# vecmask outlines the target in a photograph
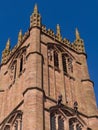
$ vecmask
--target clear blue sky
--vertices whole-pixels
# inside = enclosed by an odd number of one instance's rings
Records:
[[[70,40],[71,42],[74,41],[75,37],[75,28],[78,27],[78,29],[82,38],[84,39],[86,51],[88,58],[87,58],[91,80],[93,80],[95,85],[94,84],[95,95],[96,93],[97,105],[98,103],[98,54],[98,5],[98,0],[1,0],[0,3],[0,52],[4,49],[7,39],[10,38],[11,40],[12,48],[17,42],[17,36],[20,29],[22,29],[23,33],[27,31],[29,27],[29,22],[30,16],[33,11],[34,4],[37,3],[39,8],[39,11],[42,17],[42,23],[46,25],[47,27],[53,29],[55,32],[56,24],[58,24],[59,23],[61,27],[61,31],[63,36]]]

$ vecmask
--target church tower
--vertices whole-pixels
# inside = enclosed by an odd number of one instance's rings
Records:
[[[84,42],[79,33],[77,28],[75,34],[76,38],[72,44],[67,38],[62,38],[61,30],[59,24],[57,24],[56,29],[56,35],[52,29],[47,29],[42,23],[41,16],[38,10],[37,4],[35,5],[34,10],[30,18],[30,27],[28,31],[24,34],[22,34],[22,30],[19,31],[17,43],[12,50],[10,47],[11,45],[9,38],[5,48],[2,54],[2,58],[0,72],[0,130],[98,130],[98,110],[96,104],[94,92],[93,88],[94,84],[89,75],[87,63],[87,56],[85,51]]]

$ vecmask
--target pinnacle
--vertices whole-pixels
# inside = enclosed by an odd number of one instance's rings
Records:
[[[60,27],[59,23],[58,25],[57,23],[57,35],[60,36],[61,36]]]
[[[78,29],[76,27],[76,40],[80,39],[80,35]]]
[[[22,37],[22,29],[21,31],[20,29],[19,34],[19,35],[17,36]]]
[[[6,44],[6,48],[4,49],[9,50],[10,48],[10,40],[9,38]]]
[[[20,30],[18,36],[18,41],[20,42],[22,39],[22,30]]]
[[[34,13],[37,14],[38,12],[38,8],[37,4],[35,4],[34,9]]]

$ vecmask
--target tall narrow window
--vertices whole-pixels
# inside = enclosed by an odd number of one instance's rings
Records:
[[[74,126],[72,121],[70,121],[69,124],[69,130],[74,130]]]
[[[58,68],[59,68],[59,64],[58,53],[56,52],[54,52],[54,66]]]
[[[6,130],[10,130],[10,126],[8,125],[3,129]]]
[[[14,79],[16,79],[16,68],[17,64],[15,62],[14,67]]]
[[[17,67],[16,69],[17,65],[17,61],[15,60],[12,65],[10,69],[11,71],[10,72],[10,76],[11,80],[15,80],[16,78],[16,71]]]
[[[18,130],[18,122],[16,120],[15,125],[14,127],[16,128],[13,130]]]
[[[68,68],[70,72],[74,72],[73,71],[72,59],[70,58],[68,58]]]
[[[23,55],[20,60],[20,72],[22,72],[23,68]]]
[[[62,54],[62,56],[63,68],[64,74],[68,73],[67,72],[67,67],[66,62],[66,58],[64,54]]]
[[[64,130],[64,121],[60,116],[58,119],[58,130]]]
[[[51,120],[50,118],[51,126],[51,130],[56,130],[56,119],[55,115],[51,115]]]
[[[76,130],[82,130],[81,126],[78,124],[76,126]]]

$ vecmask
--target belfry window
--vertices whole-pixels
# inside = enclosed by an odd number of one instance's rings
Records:
[[[58,117],[58,130],[64,130],[64,120],[60,117],[62,116]]]
[[[67,68],[66,61],[66,55],[64,54],[62,54],[62,56],[63,68],[64,74],[68,73],[67,72]]]
[[[59,63],[58,54],[55,50],[54,53],[54,66],[58,68],[59,68]]]
[[[58,130],[56,129],[60,130],[64,130],[64,118],[63,120],[62,116],[60,116],[57,114],[53,115],[52,115],[50,119],[51,125],[51,130]]]
[[[11,66],[10,70],[11,69],[10,73],[11,71],[10,76],[11,80],[15,80],[16,78],[16,73],[17,65],[17,61],[15,60]]]
[[[51,120],[50,118],[51,126],[51,130],[56,130],[56,119],[55,115],[51,115]]]
[[[23,55],[20,59],[20,72],[22,72],[23,68]]]
[[[74,126],[72,121],[70,121],[69,124],[69,130],[74,130]]]
[[[5,130],[10,130],[10,126],[8,125],[6,125],[4,129]]]
[[[76,130],[82,130],[81,126],[78,124],[76,126]]]
[[[73,69],[72,60],[69,56],[68,61],[68,70],[71,72],[73,72]]]
[[[15,130],[18,130],[18,122],[16,121],[14,126],[15,128]]]

